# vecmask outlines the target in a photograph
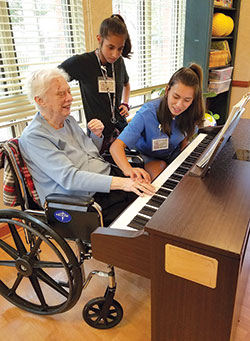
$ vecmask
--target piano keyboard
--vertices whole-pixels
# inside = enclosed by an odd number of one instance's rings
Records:
[[[129,230],[138,230],[143,229],[146,224],[162,204],[172,192],[185,175],[191,168],[212,140],[213,137],[206,134],[199,134],[157,178],[151,184],[157,189],[153,196],[146,195],[143,197],[138,197],[115,221],[108,227],[111,228]]]

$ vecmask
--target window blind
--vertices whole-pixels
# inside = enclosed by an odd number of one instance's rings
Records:
[[[36,111],[35,107],[31,104],[25,94],[24,84],[28,73],[32,70],[44,65],[52,65],[56,66],[66,59],[74,54],[85,52],[85,45],[83,15],[82,0],[12,0],[6,1],[0,0],[0,127],[9,125],[13,120],[16,122],[30,119]],[[79,89],[76,83],[71,83],[72,89],[73,100],[72,111],[82,110],[82,103]]]
[[[133,90],[167,83],[173,72],[183,65],[184,41],[185,19],[186,0],[113,0],[113,13],[117,13],[121,14],[125,21],[130,35],[134,54],[132,56],[131,60],[125,60],[126,66],[130,77],[131,89]]]

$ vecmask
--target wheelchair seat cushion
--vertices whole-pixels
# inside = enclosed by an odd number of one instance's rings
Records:
[[[27,167],[25,162],[22,157],[18,145],[18,139],[12,139],[0,145],[0,168],[4,168],[3,187],[3,200],[5,205],[11,207],[20,205],[16,191],[15,182],[15,178],[13,172],[13,168],[10,163],[11,161],[8,148],[9,148],[14,156],[15,161],[24,180],[24,182],[29,193],[34,202],[40,206],[40,202],[38,194],[36,190],[33,182],[32,177]]]

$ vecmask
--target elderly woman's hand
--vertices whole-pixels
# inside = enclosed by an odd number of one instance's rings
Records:
[[[100,120],[96,119],[91,119],[93,120],[89,121],[88,125],[88,129],[94,134],[99,137],[103,136],[102,135],[102,132],[104,128],[104,126],[102,122]]]

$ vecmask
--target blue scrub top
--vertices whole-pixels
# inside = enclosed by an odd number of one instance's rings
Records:
[[[152,158],[167,160],[169,157],[184,139],[185,135],[181,133],[177,126],[177,122],[178,118],[172,121],[171,126],[171,131],[172,133],[170,137],[166,134],[162,132],[159,126],[160,124],[157,118],[157,111],[159,106],[162,98],[145,103],[136,114],[132,120],[119,136],[118,138],[121,140],[130,148],[138,150],[139,152]],[[163,139],[168,137],[168,148],[161,150],[153,150],[153,140]]]

